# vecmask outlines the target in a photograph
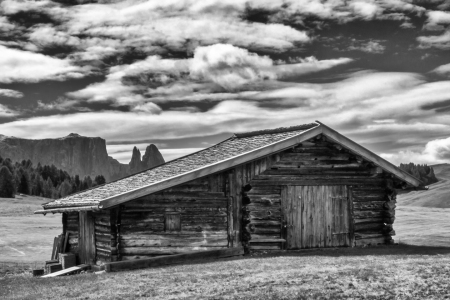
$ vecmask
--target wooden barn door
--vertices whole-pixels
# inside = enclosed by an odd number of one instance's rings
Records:
[[[95,246],[95,236],[94,217],[92,212],[79,212],[79,256],[81,264],[94,264],[95,262],[96,251]]]
[[[343,185],[337,186],[285,186],[282,190],[282,207],[286,228],[286,239],[287,249],[315,248],[324,247],[350,246],[350,242],[353,234],[350,225],[350,207],[347,187]]]

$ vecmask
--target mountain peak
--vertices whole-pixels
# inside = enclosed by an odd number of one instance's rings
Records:
[[[66,137],[80,137],[80,135],[76,133],[71,133]]]

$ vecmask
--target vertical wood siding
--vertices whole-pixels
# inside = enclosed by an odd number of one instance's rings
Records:
[[[94,220],[95,232],[96,263],[101,264],[105,262],[109,262],[113,261],[113,257],[116,253],[116,247],[115,230],[112,229],[114,221],[113,214],[113,210],[106,210],[102,211],[93,213]]]
[[[95,229],[94,216],[92,212],[79,212],[79,256],[81,264],[94,264],[96,256],[96,250]]]
[[[63,224],[63,228],[69,233],[68,248],[66,251],[76,254],[78,254],[79,250],[79,244],[78,246],[79,236],[79,216],[78,212],[72,212],[68,213],[64,213],[65,217],[63,219],[66,224]]]

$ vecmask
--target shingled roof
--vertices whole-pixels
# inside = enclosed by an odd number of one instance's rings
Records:
[[[170,161],[164,164],[119,180],[112,182],[47,203],[43,205],[45,210],[70,207],[85,207],[88,209],[100,205],[102,201],[116,196],[125,194],[143,187],[150,186],[187,173],[210,166],[229,159],[281,141],[298,135],[312,128],[319,126],[316,122],[287,128],[281,128],[235,135],[228,139],[213,146],[186,156]]]
[[[36,211],[35,213],[59,212],[69,210],[96,210],[111,207],[127,201],[177,185],[190,181],[194,179],[227,169],[250,160],[256,159],[277,151],[281,151],[291,146],[322,133],[330,137],[336,141],[395,175],[403,181],[415,186],[419,185],[420,181],[364,148],[317,121],[317,123],[306,124],[292,127],[257,131],[237,134],[213,146],[186,156],[168,162],[164,164],[142,172],[84,191],[47,203],[43,205],[44,210]]]

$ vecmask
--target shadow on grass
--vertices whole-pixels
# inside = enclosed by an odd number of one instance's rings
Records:
[[[383,256],[390,255],[394,256],[423,255],[450,255],[450,247],[430,246],[422,246],[403,244],[399,244],[395,245],[384,245],[359,248],[324,248],[310,249],[279,251],[255,251],[248,257],[259,257],[257,258],[265,257],[288,256],[325,256],[329,257],[362,256]]]
[[[177,266],[199,264],[207,264],[213,262],[238,261],[264,258],[283,257],[310,257],[314,256],[331,257],[352,257],[375,256],[397,256],[401,257],[419,255],[428,255],[432,256],[443,255],[450,255],[450,247],[428,246],[421,246],[404,244],[388,245],[384,245],[365,247],[364,248],[360,247],[351,248],[347,247],[335,248],[322,248],[295,250],[279,250],[261,251],[263,250],[254,251],[249,255],[216,259],[205,259],[207,260],[197,259],[186,262],[155,267],[153,268],[163,268],[173,266]]]

